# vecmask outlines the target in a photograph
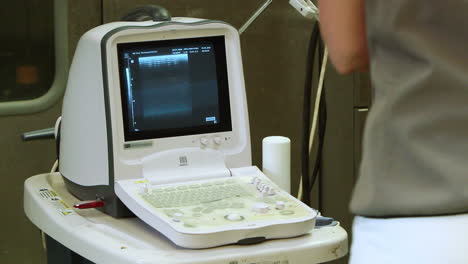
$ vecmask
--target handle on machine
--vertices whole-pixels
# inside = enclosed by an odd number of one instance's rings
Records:
[[[149,17],[152,21],[171,21],[171,15],[169,11],[163,7],[156,5],[146,5],[137,8],[123,16],[121,20],[124,21],[141,21],[148,20]]]

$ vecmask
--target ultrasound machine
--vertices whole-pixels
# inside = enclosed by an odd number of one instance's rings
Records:
[[[137,217],[180,248],[193,249],[210,248],[230,244],[253,244],[269,240],[313,235],[317,212],[283,190],[252,164],[249,125],[239,35],[235,28],[221,21],[186,18],[174,18],[166,22],[117,22],[101,25],[85,33],[79,41],[71,67],[63,107],[61,121],[56,127],[60,138],[59,155],[59,173],[63,178],[63,189],[72,195],[62,195],[45,183],[39,184],[39,178],[28,180],[25,185],[25,212],[36,225],[52,230],[66,217],[89,214],[85,208],[98,208],[101,213],[96,219],[109,219],[113,223]],[[50,222],[39,203],[43,199],[53,204],[52,212],[60,212],[62,218]],[[338,256],[346,253],[346,231],[340,233]],[[73,207],[69,201],[76,201]]]

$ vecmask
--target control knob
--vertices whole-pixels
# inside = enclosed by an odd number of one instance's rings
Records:
[[[265,203],[255,203],[252,209],[254,212],[261,213],[267,213],[269,209],[269,206]]]

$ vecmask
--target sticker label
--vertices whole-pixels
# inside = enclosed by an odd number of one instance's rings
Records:
[[[71,207],[66,204],[63,200],[59,200],[59,201],[63,206],[65,209],[71,209]]]
[[[58,196],[57,193],[56,193],[52,190],[50,190],[46,188],[39,189],[39,195],[40,195],[42,199],[50,199],[55,197]]]
[[[74,211],[69,209],[61,209],[58,211],[62,214],[60,215],[66,216],[73,215],[74,213]]]
[[[49,200],[53,204],[55,208],[57,208],[60,214],[60,215],[65,216],[73,215],[74,214],[74,210],[64,201],[61,198],[55,191],[47,188],[43,188],[38,190],[38,193],[41,198],[45,200]]]

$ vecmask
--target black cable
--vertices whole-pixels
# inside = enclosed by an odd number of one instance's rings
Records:
[[[319,37],[319,30],[318,23],[315,23],[311,34],[308,47],[307,60],[304,90],[303,103],[303,116],[302,139],[301,153],[302,153],[301,163],[302,171],[302,201],[306,204],[310,204],[309,189],[310,184],[309,177],[310,177],[309,170],[309,152],[310,130],[311,122],[310,117],[312,85],[313,83],[313,72],[315,60],[316,47],[317,41]]]
[[[307,192],[311,192],[314,185],[322,169],[323,148],[325,136],[327,119],[326,93],[325,84],[323,84],[319,107],[317,132],[318,136],[318,143],[316,156],[313,170],[310,181],[310,185]],[[321,71],[324,54],[324,44],[321,38],[319,38],[318,42],[318,49],[319,59],[318,67]]]

